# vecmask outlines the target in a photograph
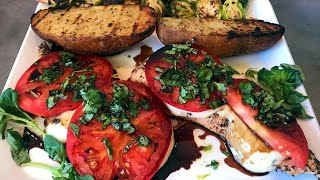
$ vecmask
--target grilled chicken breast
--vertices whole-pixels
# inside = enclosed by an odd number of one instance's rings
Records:
[[[68,50],[78,53],[101,54],[114,54],[122,51],[151,35],[156,26],[156,12],[151,8],[138,5],[107,5],[109,6],[75,7],[62,10],[61,9],[49,10],[47,9],[39,11],[32,16],[31,21],[32,28],[39,37],[50,42],[53,42]]]
[[[166,104],[172,115],[178,117],[195,122],[195,123],[199,124],[224,138],[232,152],[235,159],[245,168],[250,171],[258,173],[261,172],[269,172],[276,169],[292,175],[303,174],[313,174],[320,178],[320,164],[313,153],[309,150],[309,158],[305,169],[299,169],[288,164],[285,156],[270,148],[257,136],[251,131],[248,127],[231,109],[228,105],[224,105],[216,109],[198,113],[194,113],[181,110],[167,104]],[[147,83],[144,71],[145,62],[143,62],[133,70],[130,80],[142,83],[147,85]]]
[[[189,18],[179,18],[165,17],[161,18],[157,26],[157,34],[162,43],[166,44],[176,44],[190,42],[201,45],[207,49],[211,53],[219,57],[233,56],[236,55],[245,54],[262,50],[270,47],[278,41],[283,35],[286,29],[280,25],[270,23],[259,20],[249,20],[245,21],[237,20],[232,21],[215,19],[213,18],[199,18],[195,17]]]

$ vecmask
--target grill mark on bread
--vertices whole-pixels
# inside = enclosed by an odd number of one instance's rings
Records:
[[[137,5],[111,5],[107,6],[94,6],[86,8],[73,7],[67,10],[44,10],[35,14],[32,19],[32,27],[36,34],[43,39],[57,44],[64,47],[67,50],[80,53],[99,54],[105,55],[117,53],[138,42],[151,35],[155,28],[156,21],[156,17],[153,9],[148,7]]]
[[[179,18],[165,17],[160,19],[159,23],[157,25],[157,34],[160,40],[165,44],[182,43],[194,41],[194,43],[199,44],[210,50],[211,53],[221,57],[236,55],[259,51],[268,48],[277,42],[283,35],[285,31],[284,27],[280,25],[262,21],[263,20],[231,21],[214,19],[193,17],[191,18]]]

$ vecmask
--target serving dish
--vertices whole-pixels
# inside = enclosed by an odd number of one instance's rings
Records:
[[[258,53],[233,57],[221,59],[227,64],[231,66],[240,72],[244,72],[249,68],[255,68],[259,69],[263,67],[270,68],[273,66],[283,63],[293,64],[294,62],[284,37],[271,48]],[[11,87],[14,88],[17,81],[22,74],[32,63],[38,59],[38,47],[43,40],[36,36],[30,28],[29,28],[4,89]],[[142,45],[146,45],[150,47],[155,51],[163,46],[155,34],[132,47],[128,50],[117,55],[108,57],[107,58],[113,65],[117,72],[118,79],[128,79],[132,70],[137,63],[132,59],[140,54]],[[21,168],[15,165],[11,158],[9,148],[6,141],[0,141],[1,155],[1,160],[0,179],[50,179],[50,173],[45,171],[34,168]],[[309,175],[301,175],[293,177],[280,172],[272,172],[264,176],[257,176],[251,177],[244,174],[221,163],[220,168],[215,171],[210,171],[211,175],[206,178],[214,177],[218,179],[316,179],[316,177]],[[312,120],[298,121],[305,134],[309,144],[309,148],[313,151],[319,160],[320,157],[320,148],[317,144],[317,141],[320,137],[320,132],[319,125],[316,118],[309,100],[306,100],[303,104],[308,114],[314,117]],[[260,19],[274,23],[278,23],[277,19],[270,3],[268,0],[252,0],[248,3],[247,12],[248,16]],[[199,171],[194,171],[187,175],[179,174],[179,176],[170,176],[169,179],[197,179],[197,175],[202,175],[207,173],[205,167]],[[214,158],[222,158],[218,151],[212,154],[204,156],[200,159],[210,162]],[[210,137],[206,141],[212,142],[215,148],[219,146],[216,139]],[[37,10],[47,7],[43,4],[39,4]],[[306,95],[304,87],[300,87],[299,91]],[[197,132],[201,134],[201,130]]]

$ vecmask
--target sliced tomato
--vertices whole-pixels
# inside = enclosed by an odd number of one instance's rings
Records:
[[[19,94],[19,106],[26,111],[33,114],[47,117],[56,115],[66,111],[76,109],[80,105],[81,101],[75,102],[72,101],[73,96],[73,92],[65,92],[67,99],[60,99],[54,107],[50,109],[47,108],[47,100],[49,96],[49,91],[59,89],[64,80],[72,74],[74,70],[73,68],[64,66],[58,64],[62,59],[59,54],[61,52],[53,52],[45,56],[40,59],[29,68],[24,73],[20,78],[17,84],[15,89]],[[96,79],[95,84],[100,87],[107,83],[111,81],[112,71],[112,65],[102,57],[94,56],[80,55],[76,55],[76,61],[81,64],[80,67],[85,68],[91,67],[93,72],[82,72],[76,73],[76,77],[82,74],[86,74],[86,76],[96,75]],[[58,66],[59,69],[63,71],[62,75],[58,76],[51,84],[47,84],[43,81],[37,80],[36,77],[38,77],[42,74],[44,69],[53,66],[54,64]]]
[[[266,142],[269,146],[277,151],[283,155],[291,158],[291,165],[304,169],[306,165],[308,157],[308,144],[303,132],[297,122],[293,122],[289,124],[279,126],[276,128],[271,128],[263,124],[259,121],[254,118],[259,114],[258,109],[253,109],[252,106],[244,104],[242,100],[241,93],[228,86],[227,91],[226,100],[232,109],[248,126],[252,130]]]
[[[151,179],[160,166],[169,148],[172,134],[172,128],[171,123],[164,112],[162,106],[154,95],[143,85],[138,83],[127,81],[120,81],[116,83],[125,84],[134,94],[134,98],[137,102],[142,98],[147,98],[151,106],[151,111],[140,109],[137,117],[131,118],[131,123],[136,129],[134,133],[130,134],[126,132],[117,130],[110,124],[106,129],[102,130],[102,123],[95,119],[85,125],[79,123],[78,120],[83,114],[83,105],[79,106],[72,118],[70,122],[80,126],[80,135],[76,137],[72,130],[68,127],[67,143],[66,141],[68,158],[80,175],[91,174],[96,180],[111,180],[116,178],[123,179],[129,179],[144,180]],[[134,140],[140,135],[146,136],[151,139],[151,145],[147,147],[139,146]],[[102,140],[108,138],[111,142],[113,158],[111,159],[108,153],[108,149]],[[127,153],[123,151],[130,142],[132,144]]]
[[[162,59],[167,55],[163,52],[172,48],[171,44],[160,49],[153,54],[148,60],[145,69],[146,78],[148,82],[150,88],[162,101],[175,107],[181,109],[188,111],[194,112],[198,112],[205,111],[211,108],[207,105],[213,100],[221,97],[219,93],[212,93],[210,98],[206,100],[208,103],[202,104],[199,96],[197,99],[189,100],[184,104],[179,103],[178,100],[180,92],[180,87],[174,87],[172,92],[168,93],[161,91],[162,85],[159,80],[154,79],[157,76],[161,74],[156,71],[156,67],[159,67],[165,71],[170,68],[172,64]],[[210,55],[209,53],[199,46],[193,44],[192,47],[198,50],[197,54],[192,54],[186,57],[182,55],[180,56],[179,61],[177,67],[183,69],[187,60],[190,60],[194,62],[203,62],[205,59],[205,55],[203,55],[203,51]],[[222,64],[221,60],[215,56],[211,55],[214,60],[219,64]]]

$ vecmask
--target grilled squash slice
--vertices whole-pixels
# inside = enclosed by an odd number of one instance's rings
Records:
[[[31,19],[31,25],[34,31],[40,38],[57,44],[68,50],[78,53],[95,54],[114,54],[122,51],[151,35],[156,27],[156,15],[153,9],[151,8],[138,5],[109,5],[107,6],[95,6],[82,8],[74,7],[68,9],[42,10],[34,14]]]
[[[206,48],[210,52],[220,57],[224,57],[245,54],[262,50],[271,46],[277,42],[283,35],[286,29],[280,25],[270,23],[259,20],[249,20],[245,21],[237,20],[231,21],[225,20],[197,18],[198,17],[186,18],[179,18],[165,17],[160,19],[157,28],[157,34],[162,43],[166,44],[193,42]]]

